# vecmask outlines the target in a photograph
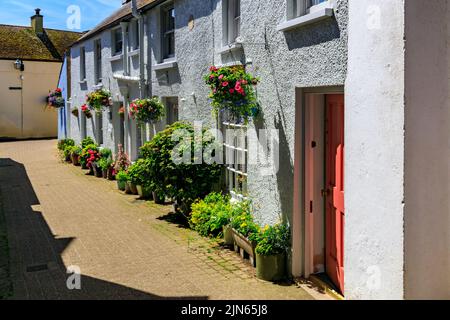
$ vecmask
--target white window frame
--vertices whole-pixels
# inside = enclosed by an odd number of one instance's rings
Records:
[[[161,41],[161,60],[162,62],[170,60],[174,60],[176,57],[175,31],[175,20],[174,23],[173,29],[167,29],[167,24],[165,19],[166,17],[167,12],[171,10],[174,10],[175,16],[174,21],[176,18],[176,14],[175,10],[174,3],[170,3],[161,7],[160,17]],[[174,38],[174,44],[173,53],[167,53],[166,50],[166,36],[167,36],[171,34]]]
[[[230,46],[235,44],[237,39],[240,35],[241,23],[241,0],[223,0],[223,6],[222,10],[223,14],[223,46]]]
[[[132,52],[139,49],[140,44],[139,41],[139,23],[137,19],[135,19],[130,22],[129,32],[128,30],[128,35],[129,51]]]
[[[94,61],[95,73],[94,71],[95,77],[95,83],[97,84],[101,84],[102,82],[102,74],[103,70],[102,61],[103,63],[102,56],[102,46],[101,39],[97,39],[93,41],[94,45]],[[99,49],[98,45],[99,43],[100,47]]]
[[[322,20],[332,17],[334,13],[335,4],[335,0],[287,0],[287,11],[285,21],[281,22],[277,27],[277,30],[285,32],[286,31],[313,23]]]
[[[80,82],[85,82],[86,80],[86,48],[83,46],[81,46],[80,49]]]
[[[116,27],[118,28],[114,28],[111,32],[111,38],[112,42],[111,51],[111,56],[118,56],[122,54],[123,52],[123,44],[124,38],[123,36],[121,27]],[[120,34],[122,41],[120,42],[120,46],[117,45],[117,33],[121,33]]]
[[[245,200],[248,196],[248,161],[249,157],[248,152],[248,141],[247,134],[248,126],[243,124],[237,124],[226,119],[230,118],[225,114],[223,114],[221,124],[224,137],[223,149],[225,156],[225,180],[227,189],[234,199],[239,200]]]

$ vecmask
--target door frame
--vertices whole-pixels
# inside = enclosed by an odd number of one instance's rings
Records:
[[[344,86],[327,86],[323,87],[311,87],[305,88],[297,87],[295,94],[295,104],[296,108],[295,123],[295,143],[294,166],[294,184],[292,232],[292,275],[308,278],[312,273],[313,267],[313,259],[311,250],[308,250],[313,242],[311,226],[310,222],[307,218],[306,197],[307,193],[306,168],[306,150],[305,145],[307,142],[307,127],[306,110],[307,106],[306,99],[306,94],[345,94]]]

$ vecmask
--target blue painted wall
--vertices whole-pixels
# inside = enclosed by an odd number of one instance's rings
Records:
[[[63,139],[67,137],[67,120],[66,116],[68,113],[66,112],[68,96],[68,92],[67,69],[67,57],[65,57],[64,60],[61,70],[58,84],[58,88],[62,88],[62,94],[66,102],[64,108],[60,108],[58,111],[58,139]]]

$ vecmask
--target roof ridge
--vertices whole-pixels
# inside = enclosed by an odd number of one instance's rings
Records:
[[[87,32],[90,30],[84,31],[75,31],[59,29],[52,28],[48,28],[44,27],[44,30],[49,30],[54,31],[71,33],[82,34]],[[15,25],[5,24],[0,24],[0,27],[4,26],[7,27],[12,27],[26,29],[32,29],[32,27],[30,26]]]

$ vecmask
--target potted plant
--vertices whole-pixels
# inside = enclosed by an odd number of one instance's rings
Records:
[[[72,164],[75,166],[79,166],[80,164],[79,160],[82,149],[78,146],[73,146],[71,149],[71,154]]]
[[[250,201],[241,201],[234,204],[233,209],[234,212],[232,217],[231,224],[233,236],[234,246],[235,251],[240,253],[242,258],[244,258],[246,253],[249,257],[250,262],[254,267],[256,262],[255,255],[255,251],[257,244],[256,240],[254,239],[254,235],[258,233],[258,226],[256,225],[250,212]]]
[[[71,161],[70,156],[70,148],[75,145],[75,141],[73,139],[67,138],[69,139],[63,139],[59,140],[57,144],[57,148],[64,159],[66,161]]]
[[[151,184],[150,167],[150,159],[139,159],[127,169],[128,171],[132,185],[135,185],[138,193],[141,198],[146,199],[150,198],[152,194],[150,188]]]
[[[163,104],[158,98],[154,97],[150,99],[136,99],[132,101],[130,105],[130,109],[129,113],[131,118],[135,119],[139,124],[142,124],[150,122],[156,122],[162,119],[165,113],[165,108]]]
[[[65,103],[65,101],[62,95],[62,90],[59,88],[58,88],[53,91],[50,91],[48,96],[47,99],[47,103],[48,107],[59,108],[60,108],[64,107]]]
[[[95,110],[95,112],[100,113],[105,108],[111,107],[112,105],[112,101],[111,94],[108,90],[104,89],[98,89],[88,94],[86,98],[86,102],[89,107],[91,110]]]
[[[129,177],[126,171],[119,171],[116,175],[117,185],[119,190],[124,191],[125,191],[126,187],[126,184],[129,179]]]
[[[205,76],[204,80],[211,90],[210,96],[214,113],[217,116],[220,111],[229,111],[230,115],[237,120],[243,119],[246,123],[249,117],[256,117],[259,113],[260,108],[256,98],[255,87],[259,80],[246,72],[244,66],[223,67],[219,68],[212,66],[209,73]]]
[[[113,162],[112,159],[112,151],[108,148],[102,148],[100,151],[100,159],[97,164],[102,172],[102,177],[106,179],[108,178],[108,172],[111,167]]]
[[[98,178],[102,178],[103,176],[102,170],[100,166],[99,165],[100,158],[97,159],[99,160],[91,162],[91,164],[93,171],[94,176]]]
[[[92,114],[91,111],[87,105],[86,104],[81,107],[81,110],[86,117],[87,118],[89,119],[92,118]]]
[[[256,256],[256,274],[259,279],[270,281],[277,281],[282,279],[285,277],[286,267],[286,253],[290,245],[290,235],[289,228],[283,224],[279,224],[274,226],[267,226],[254,236],[254,237],[258,243],[255,250]]]
[[[82,166],[82,168],[89,168],[89,174],[94,174],[94,164],[100,159],[99,155],[98,146],[94,144],[90,144],[90,145],[85,146],[82,150],[80,157],[80,162]],[[89,142],[88,140],[85,142]]]
[[[79,117],[79,109],[77,108],[73,108],[71,111],[72,115],[76,117]]]

